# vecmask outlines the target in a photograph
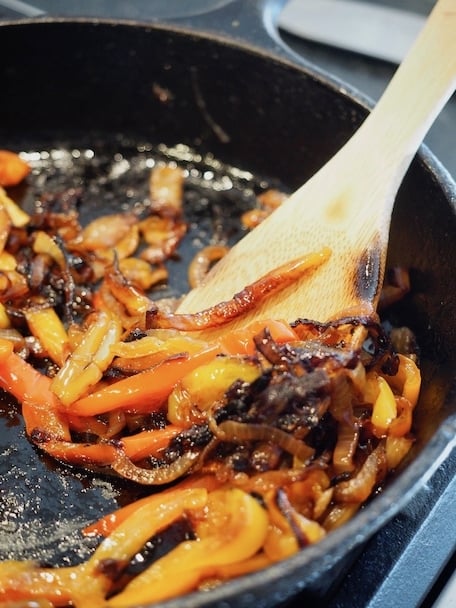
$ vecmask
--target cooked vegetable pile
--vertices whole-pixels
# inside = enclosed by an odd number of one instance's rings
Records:
[[[168,280],[167,260],[178,256],[178,247],[187,230],[183,193],[185,172],[177,166],[157,163],[150,176],[150,202],[145,208],[101,216],[82,227],[79,211],[80,190],[41,194],[32,213],[27,213],[0,187],[0,387],[15,397],[20,404],[28,439],[41,451],[62,463],[150,487],[148,495],[85,527],[84,535],[98,535],[101,541],[92,556],[82,564],[53,568],[34,562],[7,561],[0,564],[0,607],[31,601],[37,606],[126,607],[164,600],[264,568],[316,542],[352,517],[376,492],[409,452],[413,442],[413,413],[421,387],[416,353],[397,345],[410,342],[407,329],[385,330],[377,317],[345,317],[333,322],[265,320],[234,330],[229,326],[274,290],[280,290],[324,262],[330,251],[319,252],[274,271],[228,301],[190,316],[176,313],[178,300],[158,298],[155,288]],[[189,267],[189,284],[198,285],[214,262],[226,253],[227,244],[217,242],[200,252]],[[27,166],[16,154],[0,152],[0,182],[7,189],[27,177]],[[152,563],[140,558],[150,540],[180,526],[180,536],[168,552]],[[258,207],[243,218],[248,228],[261,221],[284,197],[270,190],[258,198]],[[403,272],[401,283],[385,289],[386,300],[401,294],[408,279]]]

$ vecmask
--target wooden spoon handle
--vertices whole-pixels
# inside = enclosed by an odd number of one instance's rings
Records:
[[[456,0],[438,0],[421,32],[375,107],[358,130],[338,153],[311,180],[295,193],[304,214],[300,219],[316,222],[315,211],[305,203],[312,189],[318,198],[320,226],[332,222],[331,231],[343,230],[353,249],[353,255],[360,255],[371,240],[386,251],[391,214],[397,192],[407,170],[428,130],[456,88]],[[301,200],[300,191],[304,194]]]
[[[430,127],[456,88],[456,0],[440,0],[435,6],[418,37],[390,82],[385,92],[357,134],[352,138],[350,145],[358,146],[357,137],[376,142],[371,148],[374,152],[374,162],[380,160],[386,164],[386,169],[397,176],[391,187],[396,191],[412,159]]]

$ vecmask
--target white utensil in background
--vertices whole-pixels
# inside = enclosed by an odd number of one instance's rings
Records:
[[[287,32],[306,39],[399,64],[405,56],[415,38],[424,25],[425,17],[416,13],[393,7],[353,0],[290,0],[279,15],[278,26]]]

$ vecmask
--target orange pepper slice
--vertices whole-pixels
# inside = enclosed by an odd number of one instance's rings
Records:
[[[4,186],[7,187],[17,185],[29,174],[31,169],[30,166],[15,153],[11,151],[2,149],[0,152],[0,186]]]

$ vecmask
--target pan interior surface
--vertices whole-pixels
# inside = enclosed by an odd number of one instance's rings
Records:
[[[178,297],[189,290],[187,272],[189,263],[202,247],[213,244],[232,244],[242,236],[241,215],[255,206],[256,195],[273,183],[235,167],[225,165],[212,156],[205,158],[186,146],[167,148],[161,144],[156,150],[149,144],[121,141],[114,147],[105,145],[95,150],[75,148],[61,142],[48,149],[29,148],[21,153],[33,169],[27,181],[9,192],[24,210],[32,213],[36,202],[43,195],[80,192],[81,202],[78,210],[81,223],[85,225],[101,216],[132,211],[139,213],[149,205],[149,176],[153,167],[165,163],[181,167],[185,173],[184,205],[186,222],[189,228],[176,257],[169,262],[169,281],[156,287],[150,297],[158,299]],[[0,531],[0,559],[35,559],[55,566],[86,559],[95,543],[83,538],[79,531],[91,521],[144,493],[120,480],[101,475],[97,476],[59,465],[36,451],[25,437],[17,404],[5,396],[0,405],[0,450],[4,457],[0,461],[2,501]]]

